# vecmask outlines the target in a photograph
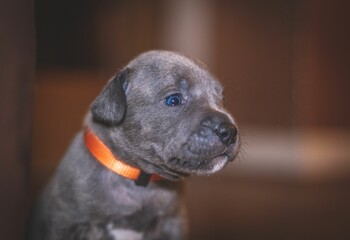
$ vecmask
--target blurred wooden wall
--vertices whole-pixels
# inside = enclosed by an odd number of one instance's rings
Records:
[[[269,128],[292,128],[294,123],[294,101],[293,96],[295,89],[293,78],[293,42],[296,7],[296,1],[277,1],[269,0],[267,1],[217,1],[215,11],[216,16],[215,29],[215,70],[225,86],[225,94],[227,105],[237,118],[240,124]]]
[[[211,28],[208,52],[210,68],[225,85],[226,104],[243,128],[256,127],[271,135],[275,129],[291,135],[297,130],[314,129],[317,134],[321,128],[332,129],[346,134],[350,127],[349,94],[349,60],[350,15],[346,12],[350,7],[349,1],[285,0],[250,1],[243,0],[193,1],[193,4],[210,4],[210,24],[201,27]],[[74,134],[81,128],[83,117],[93,99],[111,75],[139,53],[151,49],[187,50],[187,42],[179,38],[171,43],[164,36],[170,33],[172,38],[185,33],[178,29],[174,31],[167,15],[175,4],[185,4],[181,1],[99,1],[37,0],[38,49],[38,69],[34,111],[33,178],[35,194],[53,172]],[[282,239],[287,229],[290,239],[328,239],[333,237],[348,239],[349,195],[345,190],[348,182],[312,186],[288,176],[265,181],[253,174],[228,180],[221,178],[210,187],[203,180],[190,182],[190,188],[198,190],[190,193],[188,199],[192,208],[193,232],[194,239],[212,239],[216,236],[240,236],[236,239],[258,239],[260,233],[266,233],[269,239]],[[297,170],[304,174],[308,174],[307,168],[314,168],[321,163],[318,158],[309,165],[309,154],[301,160],[288,143],[302,144],[304,148],[323,154],[318,147],[331,148],[330,144],[317,145],[318,134],[309,141],[313,147],[302,142],[296,143],[294,138],[287,139],[285,149],[279,149],[278,157],[296,162]],[[339,168],[331,153],[325,160],[329,165]],[[214,197],[219,203],[213,205],[211,201],[202,201],[204,194],[209,198]],[[346,145],[346,138],[335,138],[339,143]],[[181,6],[173,17],[181,18]],[[198,36],[188,36],[192,42],[199,41]],[[260,141],[268,145],[268,139],[264,135]],[[262,168],[265,160],[258,156]],[[336,135],[325,135],[329,141]],[[274,146],[268,146],[275,156]],[[238,165],[250,161],[243,159]],[[348,170],[344,170],[344,175],[348,176]],[[267,172],[265,177],[272,178]]]
[[[34,10],[34,1],[10,0],[0,1],[0,117],[0,218],[0,238],[12,240],[22,239],[26,223],[29,205],[29,168],[31,157],[31,135],[32,113],[32,96],[34,83],[35,43]]]
[[[206,43],[210,67],[224,84],[228,107],[242,124],[265,127],[279,128],[310,127],[350,127],[350,114],[347,110],[349,80],[349,72],[347,64],[349,60],[349,18],[346,11],[349,7],[349,2],[344,0],[328,1],[318,1],[314,0],[302,1],[295,0],[279,1],[275,0],[259,1],[230,0],[196,2],[191,5],[194,9],[199,8],[205,3],[211,11],[207,14],[208,20],[204,21],[205,26],[198,25],[211,35],[202,40],[196,35],[185,37],[180,34],[191,35],[185,30],[173,29],[176,21],[168,16],[172,11],[179,11],[178,5],[187,5],[183,2],[161,1],[153,0],[145,2],[141,1],[77,1],[73,3],[68,1],[49,1],[39,0],[37,6],[38,48],[38,62],[40,67],[50,68],[83,69],[87,68],[112,72],[121,67],[137,54],[150,49],[184,50],[187,55],[193,52],[187,46],[194,42]],[[182,17],[181,12],[174,14],[184,26],[183,19],[188,17],[185,12]],[[183,46],[173,46],[176,42]]]
[[[350,18],[346,11],[349,7],[349,2],[341,0],[329,2],[312,0],[304,1],[291,0],[285,1],[270,0],[262,2],[257,0],[193,1],[191,7],[196,8],[195,3],[202,9],[206,9],[206,14],[196,11],[192,14],[205,14],[198,18],[190,18],[188,13],[182,16],[182,11],[187,5],[183,1],[175,2],[153,0],[149,1],[78,1],[73,3],[57,0],[50,2],[39,0],[37,6],[38,46],[38,75],[34,132],[34,169],[40,171],[35,174],[39,184],[51,174],[73,134],[80,129],[84,113],[88,109],[88,104],[111,75],[126,64],[131,59],[141,52],[152,49],[186,50],[189,43],[183,39],[194,42],[202,40],[195,35],[184,38],[180,34],[188,34],[188,30],[173,29],[175,19],[189,18],[188,21],[209,17],[201,28],[210,28],[210,40],[203,41],[208,45],[207,54],[210,59],[210,68],[222,82],[225,88],[226,105],[238,121],[240,126],[255,127],[262,129],[291,132],[308,128],[343,129],[350,129],[350,112],[347,105],[350,101],[348,92],[350,75],[348,66],[349,58]],[[168,15],[172,10],[177,11],[170,19]],[[180,39],[169,41],[169,36]],[[56,139],[61,139],[58,144],[53,145]],[[176,4],[185,4],[181,7],[175,7]],[[76,90],[83,84],[82,91]],[[200,5],[206,3],[206,8]],[[69,113],[68,120],[65,111]],[[45,145],[45,151],[40,150]],[[62,16],[67,17],[61,21]]]
[[[350,2],[345,0],[327,1],[310,0],[308,1],[301,1],[295,15],[295,29],[293,38],[294,44],[293,79],[296,87],[296,91],[294,95],[295,115],[298,125],[306,127],[337,128],[350,129],[350,112],[349,108],[350,96],[349,92],[350,86],[350,70],[349,66],[350,60],[350,16],[348,12],[350,8]]]

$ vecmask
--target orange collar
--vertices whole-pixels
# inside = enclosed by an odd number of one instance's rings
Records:
[[[140,169],[131,166],[121,161],[114,156],[109,148],[89,129],[87,127],[84,134],[84,141],[86,146],[92,155],[103,165],[112,171],[126,178],[134,180],[136,185],[142,186],[146,186],[148,184],[149,180],[154,181],[162,179],[159,175],[146,173]]]

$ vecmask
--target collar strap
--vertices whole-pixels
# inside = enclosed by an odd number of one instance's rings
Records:
[[[146,186],[150,180],[153,181],[159,180],[162,178],[156,174],[150,174],[146,173],[140,169],[129,165],[123,162],[114,156],[110,149],[89,129],[87,127],[84,133],[84,141],[87,148],[94,157],[103,165],[110,170],[126,178],[134,180],[136,185],[141,186]]]

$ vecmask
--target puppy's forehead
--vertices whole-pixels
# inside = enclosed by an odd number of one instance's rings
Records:
[[[194,61],[181,55],[172,52],[162,51],[152,51],[142,54],[131,62],[128,66],[132,71],[134,75],[135,83],[136,84],[145,86],[150,85],[150,86],[157,85],[157,89],[159,89],[174,86],[183,87],[192,89],[194,95],[211,94],[221,94],[222,90],[222,86],[211,74],[203,64]]]

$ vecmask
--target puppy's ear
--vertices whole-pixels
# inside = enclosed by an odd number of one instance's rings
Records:
[[[110,126],[115,126],[119,124],[123,121],[127,108],[125,91],[127,86],[127,80],[129,69],[126,68],[118,73],[104,88],[100,94],[97,97],[92,104],[91,109],[92,115],[94,120],[103,124]]]

